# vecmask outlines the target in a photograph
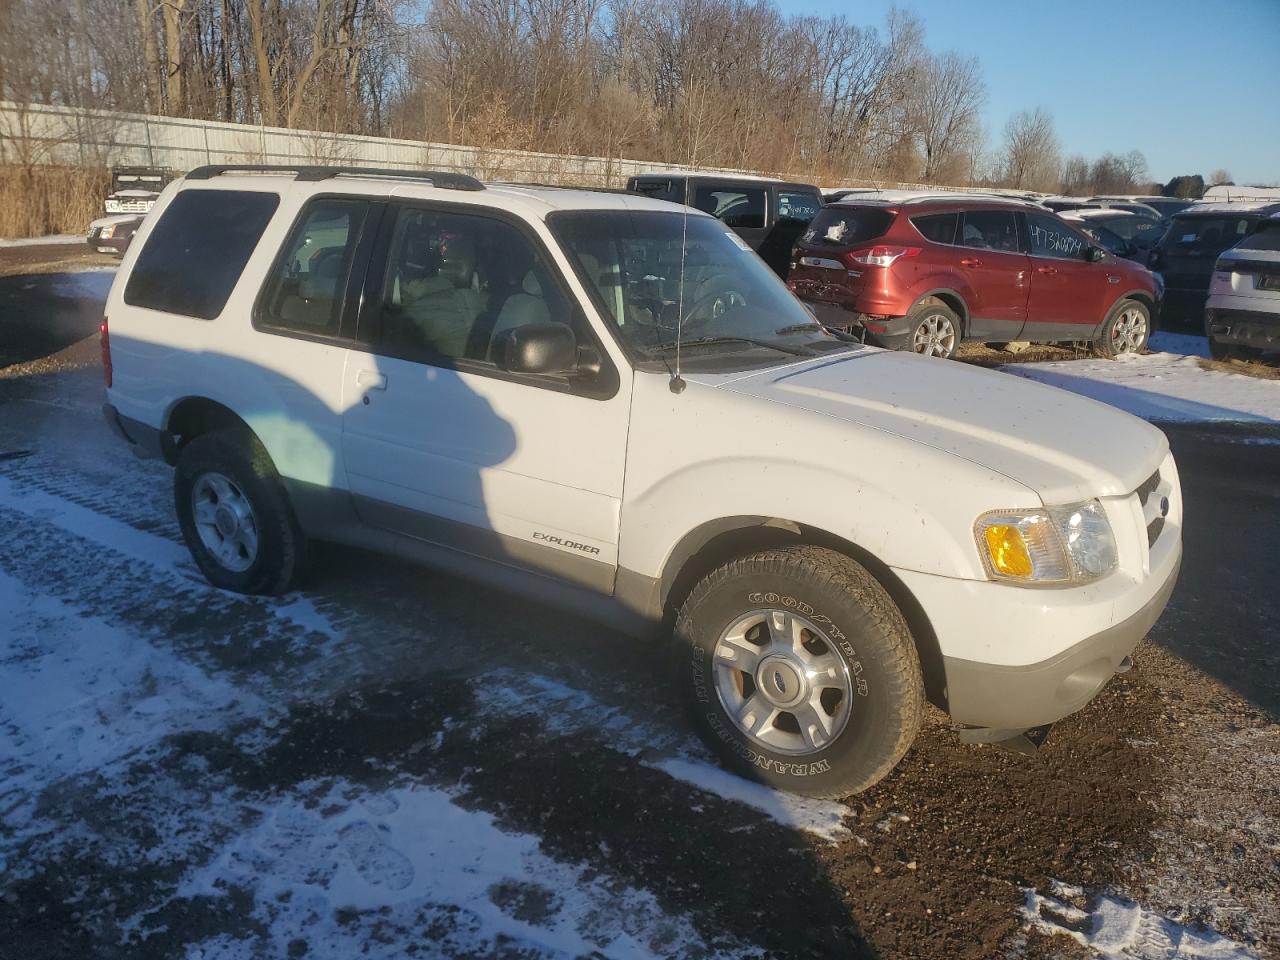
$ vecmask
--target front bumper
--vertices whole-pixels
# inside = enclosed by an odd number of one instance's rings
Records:
[[[1128,618],[1045,660],[1021,666],[990,664],[950,657],[943,657],[947,691],[947,709],[953,720],[966,725],[1016,731],[1052,723],[1084,707],[1101,690],[1162,614],[1176,583],[1181,561],[1180,550],[1165,581],[1145,604]]]

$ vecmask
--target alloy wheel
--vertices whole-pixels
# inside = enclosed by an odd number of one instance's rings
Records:
[[[241,489],[223,474],[211,471],[201,474],[193,485],[191,495],[192,515],[196,531],[203,545],[223,567],[239,574],[249,569],[257,559],[259,544],[257,519],[250,502]]]
[[[716,690],[722,707],[738,729],[755,743],[775,753],[798,755],[813,754],[827,747],[844,731],[852,707],[852,684],[848,666],[826,634],[808,619],[790,610],[766,609],[753,611],[735,620],[724,630],[716,646],[713,661]]]
[[[1122,354],[1137,353],[1141,348],[1147,335],[1147,318],[1141,310],[1135,307],[1129,307],[1120,314],[1112,325],[1111,334],[1111,343],[1112,353],[1118,355]]]
[[[941,314],[932,314],[927,316],[917,325],[913,334],[912,345],[914,352],[928,356],[949,357],[954,353],[956,342],[956,330],[951,318]]]

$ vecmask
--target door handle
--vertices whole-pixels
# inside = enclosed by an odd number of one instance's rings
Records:
[[[1036,268],[1036,272],[1043,275],[1056,275],[1058,272],[1057,268],[1042,266]]]
[[[976,267],[982,265],[982,261],[977,258],[963,258],[959,261],[962,266]]]
[[[377,371],[361,370],[357,374],[356,381],[357,385],[372,390],[386,390],[387,380],[385,375]]]

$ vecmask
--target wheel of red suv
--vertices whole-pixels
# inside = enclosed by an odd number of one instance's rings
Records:
[[[961,321],[958,315],[941,301],[926,300],[914,307],[909,314],[909,334],[904,348],[919,354],[949,359],[954,357],[961,339]]]
[[[1139,354],[1145,349],[1151,333],[1150,310],[1138,300],[1125,299],[1116,304],[1104,322],[1094,345],[1095,352],[1102,357],[1110,359],[1129,354]]]
[[[277,594],[287,591],[301,578],[306,566],[307,544],[289,504],[284,488],[265,449],[253,434],[239,429],[201,434],[181,449],[175,469],[175,506],[182,533],[193,558],[207,579],[217,587],[245,594]]]
[[[890,772],[908,750],[920,726],[923,708],[923,685],[919,660],[904,618],[884,588],[858,562],[832,550],[810,546],[793,546],[768,550],[728,562],[707,575],[691,592],[676,618],[676,671],[693,725],[725,763],[744,776],[778,788],[817,797],[841,797],[869,788]]]

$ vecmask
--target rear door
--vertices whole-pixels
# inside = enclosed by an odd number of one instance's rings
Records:
[[[1020,214],[1024,219],[1031,267],[1027,322],[1022,331],[1022,338],[1045,341],[1090,339],[1115,294],[1121,279],[1110,257],[1097,261],[1087,261],[1084,254],[1093,246],[1087,238],[1056,217],[1035,213]]]
[[[1015,210],[980,209],[963,212],[954,252],[959,272],[966,280],[971,293],[969,331],[975,337],[1004,340],[1017,340],[1027,318],[1030,260],[1021,248]]]

